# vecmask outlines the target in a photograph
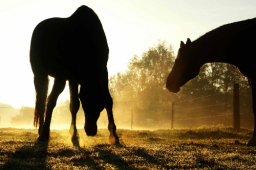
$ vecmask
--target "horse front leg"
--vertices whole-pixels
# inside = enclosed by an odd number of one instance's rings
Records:
[[[108,129],[110,133],[109,140],[110,144],[114,145],[115,144],[119,144],[119,139],[116,133],[116,126],[114,120],[112,108],[113,106],[113,102],[112,98],[109,93],[109,90],[108,93],[106,103],[106,107],[105,107],[107,111],[108,119],[109,123],[108,125]]]
[[[249,84],[251,87],[252,91],[253,105],[254,121],[254,128],[253,137],[248,141],[247,146],[256,146],[256,77],[255,79],[251,78],[253,79],[248,79]]]
[[[72,119],[71,126],[69,131],[72,137],[71,138],[72,141],[74,145],[77,144],[78,144],[78,138],[79,138],[77,133],[76,122],[76,116],[80,106],[80,103],[78,97],[78,83],[75,81],[70,80],[69,82],[70,96],[70,111],[72,115]]]
[[[109,92],[108,85],[108,71],[106,66],[105,65],[101,71],[100,71],[102,78],[102,88],[105,94],[105,109],[107,110],[108,120],[108,129],[110,133],[109,140],[110,144],[114,145],[115,144],[119,144],[119,139],[116,133],[116,126],[114,120],[112,108],[113,108],[113,101],[111,96]]]

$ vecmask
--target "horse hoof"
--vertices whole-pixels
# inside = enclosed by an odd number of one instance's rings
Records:
[[[77,146],[80,147],[79,142],[79,136],[78,135],[74,135],[71,139],[71,141],[73,144],[73,146]]]
[[[39,136],[37,140],[39,142],[48,142],[49,141],[49,137],[47,138],[40,136]]]
[[[71,138],[72,142],[74,140],[79,140],[79,134],[78,133],[76,134],[72,134]]]
[[[256,137],[252,137],[247,143],[246,145],[249,146],[256,146]]]
[[[110,135],[109,137],[109,141],[111,145],[115,145],[120,144],[119,141],[119,137],[118,139],[117,135]]]
[[[50,138],[49,132],[47,133],[41,133],[43,134],[38,137],[38,141],[44,142],[48,142]]]

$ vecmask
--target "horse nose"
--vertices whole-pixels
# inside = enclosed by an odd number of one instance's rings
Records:
[[[168,80],[166,83],[166,88],[169,90],[171,86],[171,84]]]
[[[176,93],[180,91],[180,88],[175,85],[175,83],[170,83],[172,82],[168,81],[167,80],[166,87],[170,92]]]
[[[84,128],[87,135],[88,136],[95,136],[97,133],[97,125],[94,125],[90,124],[92,125],[86,124]]]

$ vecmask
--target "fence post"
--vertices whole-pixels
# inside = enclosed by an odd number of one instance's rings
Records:
[[[131,108],[131,130],[133,130],[133,108]]]
[[[239,84],[235,83],[234,85],[233,94],[233,107],[234,123],[234,129],[235,131],[239,131],[240,129],[240,115],[239,100]]]
[[[171,129],[173,129],[174,121],[174,107],[175,103],[176,102],[172,101],[172,105],[171,118]]]

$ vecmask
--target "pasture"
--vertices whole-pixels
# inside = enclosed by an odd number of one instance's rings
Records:
[[[251,130],[243,129],[238,133],[234,133],[232,127],[214,126],[212,127],[203,127],[195,129],[142,131],[118,129],[117,133],[120,138],[120,145],[110,145],[108,141],[109,130],[105,129],[99,129],[98,134],[94,137],[87,137],[83,129],[78,130],[80,137],[79,146],[73,146],[70,139],[70,135],[67,129],[59,130],[51,130],[51,138],[49,143],[36,143],[38,135],[36,129],[26,129],[0,128],[0,169],[95,169],[188,169],[192,168],[207,169],[256,169],[256,147],[248,147],[245,145],[252,134]]]

